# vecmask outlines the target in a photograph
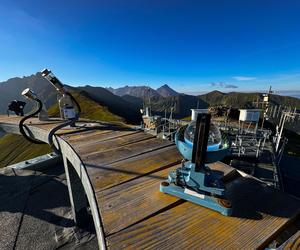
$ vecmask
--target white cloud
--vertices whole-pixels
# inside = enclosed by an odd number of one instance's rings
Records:
[[[257,77],[253,77],[241,76],[235,76],[232,78],[238,81],[246,81],[255,80],[256,78]]]
[[[222,82],[212,82],[209,84],[213,87],[228,88],[238,88],[238,87],[237,85],[229,84]]]

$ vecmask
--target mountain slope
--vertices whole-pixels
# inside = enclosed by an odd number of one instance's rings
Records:
[[[182,94],[177,95],[179,96],[164,97],[166,98],[159,97],[155,97],[151,98],[151,108],[153,112],[160,113],[162,116],[167,109],[167,113],[170,113],[172,107],[175,107],[175,110],[173,112],[173,117],[178,118],[183,118],[190,115],[191,113],[191,108],[202,108],[206,108],[209,106],[206,102],[195,96]]]
[[[3,167],[33,158],[42,155],[52,152],[51,147],[47,144],[33,144],[28,141],[25,139],[20,135],[11,134],[7,134],[0,138],[0,168]]]
[[[183,118],[191,114],[191,108],[207,108],[208,104],[201,99],[195,96],[182,94],[177,94],[179,95],[164,97],[160,96],[152,97],[150,98],[150,103],[151,109],[153,114],[164,115],[166,110],[168,116],[170,113],[172,108],[174,108],[173,113],[173,118]],[[143,106],[143,99],[135,97],[128,95],[126,95],[121,97],[128,102],[132,103],[141,109]],[[146,97],[146,105],[149,106],[149,99]]]
[[[235,108],[239,108],[254,107],[254,102],[256,102],[258,97],[262,100],[262,93],[246,93],[234,92],[224,93],[217,91],[213,91],[206,94],[202,95],[199,96],[199,98],[206,102],[211,106],[222,105],[231,106]],[[300,99],[292,97],[286,96],[281,96],[272,94],[270,98],[270,103],[276,105],[288,106],[300,108]]]
[[[128,95],[133,96],[140,98],[144,98],[146,96],[154,97],[155,96],[159,96],[159,95],[156,90],[146,86],[127,86],[123,87],[114,89],[112,88],[107,88],[107,90],[108,90],[114,94],[120,96]]]
[[[136,107],[141,108],[143,105],[143,98],[141,98],[129,95],[123,95],[125,96],[120,97],[124,100],[129,103],[130,103]]]
[[[218,103],[222,103],[223,101],[224,95],[226,95],[226,94],[216,90],[214,91],[213,91],[203,95],[200,95],[199,98],[208,103],[212,105],[214,105]]]
[[[171,88],[166,84],[162,86],[156,90],[158,94],[164,97],[177,96],[179,95],[176,91]]]
[[[161,96],[164,97],[177,96],[178,94],[176,91],[171,88],[166,84],[155,90],[146,86],[128,86],[117,88],[115,89],[110,87],[106,89],[112,93],[121,97],[126,95],[129,96],[133,96],[139,98],[152,97],[157,97]]]
[[[124,122],[125,120],[121,117],[114,114],[109,111],[107,107],[101,105],[90,98],[88,94],[84,91],[80,91],[76,89],[72,89],[71,93],[79,104],[81,108],[81,116],[79,117],[93,120],[110,121],[120,121]],[[49,116],[59,116],[59,111],[58,104],[56,103],[48,109]]]
[[[76,89],[82,90],[87,93],[90,98],[101,105],[107,107],[108,111],[116,115],[124,118],[127,122],[132,123],[139,124],[141,120],[141,116],[138,107],[132,103],[128,102],[120,97],[113,94],[107,90],[101,87],[98,87],[87,86],[83,87],[79,87]]]

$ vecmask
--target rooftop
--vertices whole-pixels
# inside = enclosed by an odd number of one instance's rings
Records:
[[[0,228],[1,232],[0,237],[0,241],[1,249],[58,249],[97,249],[98,247],[93,227],[79,230],[75,228],[74,222],[71,217],[71,211],[68,192],[63,165],[51,165],[46,168],[38,171],[26,169],[21,169],[5,168],[0,170]]]

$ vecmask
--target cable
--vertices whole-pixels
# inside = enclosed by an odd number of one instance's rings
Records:
[[[68,95],[75,104],[77,107],[77,113],[75,117],[74,118],[69,120],[64,123],[57,126],[50,131],[48,137],[48,141],[50,146],[56,154],[60,155],[61,153],[55,146],[53,140],[53,138],[56,132],[61,129],[65,127],[73,124],[79,119],[81,111],[81,108],[79,104],[75,98],[68,92],[64,93],[67,95]]]
[[[40,144],[45,144],[45,143],[39,140],[34,139],[27,135],[24,129],[24,122],[30,118],[34,117],[36,115],[41,111],[43,106],[42,102],[38,99],[35,99],[36,102],[37,100],[38,105],[38,109],[34,112],[33,113],[28,115],[21,119],[19,123],[19,127],[20,133],[24,136],[26,140],[30,141],[31,143]]]
[[[77,113],[75,117],[55,127],[49,132],[48,137],[48,142],[53,151],[60,156],[61,152],[55,147],[53,140],[53,138],[56,132],[61,129],[65,127],[73,124],[79,119],[81,111],[81,108],[79,104],[75,98],[68,92],[66,92],[66,96],[67,94],[75,104],[77,107]],[[21,119],[19,123],[19,128],[22,135],[29,141],[36,144],[45,144],[44,142],[34,139],[27,135],[24,129],[24,122],[28,119],[35,116],[36,115],[41,111],[43,106],[42,102],[38,99],[34,99],[37,101],[38,105],[38,109],[34,112],[32,114],[28,115]]]

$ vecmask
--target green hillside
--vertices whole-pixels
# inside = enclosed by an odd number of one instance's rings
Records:
[[[140,124],[141,120],[141,115],[138,106],[131,102],[129,102],[120,97],[113,94],[109,91],[108,90],[101,87],[84,86],[86,87],[81,87],[73,88],[73,90],[82,91],[92,100],[96,102],[102,106],[107,107],[109,112],[114,114],[120,117],[124,118],[125,121],[131,124]]]
[[[24,139],[21,135],[9,134],[7,134],[0,138],[0,168],[3,167],[33,158],[41,155],[49,153],[52,151],[50,147],[46,144],[42,145],[38,144],[33,144]]]
[[[118,116],[110,112],[107,107],[102,106],[98,103],[94,101],[83,91],[73,91],[72,94],[79,104],[81,108],[82,112],[81,113],[81,118],[84,118],[93,120],[110,121],[114,121],[123,122],[124,118]],[[48,109],[49,116],[55,117],[59,116],[59,111],[58,104],[55,104]]]

